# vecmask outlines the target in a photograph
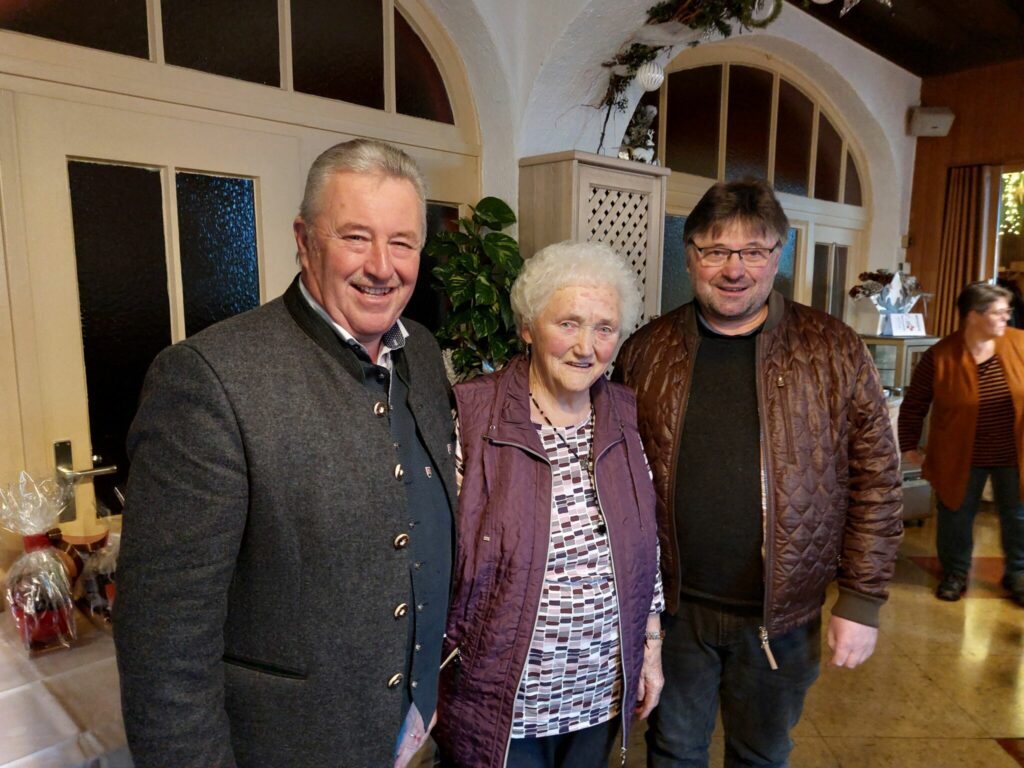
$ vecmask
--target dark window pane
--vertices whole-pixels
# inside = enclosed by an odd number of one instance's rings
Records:
[[[822,111],[819,115],[817,151],[815,174],[815,187],[814,198],[839,202],[839,187],[840,165],[842,154],[842,138]]]
[[[165,57],[167,63],[252,82],[275,86],[280,86],[279,43],[277,0],[247,0],[243,13],[234,0],[161,0],[161,7]]]
[[[149,58],[146,0],[50,0],[46,2],[16,0],[12,2],[0,2],[0,28],[40,36],[54,40],[142,58]]]
[[[176,178],[176,189],[186,334],[190,336],[218,321],[255,307],[259,305],[259,280],[253,180],[180,172]]]
[[[757,68],[735,65],[730,67],[726,143],[726,180],[734,180],[746,177],[767,178],[769,137],[771,117],[772,85],[773,76],[771,72]]]
[[[843,201],[847,204],[858,206],[863,205],[862,200],[861,184],[855,161],[851,153],[847,151],[846,160],[846,172],[844,197]]]
[[[434,333],[438,330],[446,317],[446,299],[444,294],[433,286],[432,269],[440,263],[421,252],[419,270],[415,289],[403,315],[421,323]],[[427,202],[427,238],[443,230],[458,231],[458,206],[444,203]]]
[[[776,190],[806,197],[809,190],[810,159],[814,106],[810,99],[787,81],[780,79],[778,106],[775,155],[774,185]]]
[[[683,232],[686,216],[667,214],[665,218],[661,295],[661,314],[666,314],[694,298],[692,286],[686,266],[686,252],[683,241]]]
[[[450,124],[454,124],[453,114],[442,76],[428,49],[397,8],[394,13],[395,40],[396,106],[399,113]]]
[[[99,502],[117,513],[121,508],[113,493],[113,486],[124,482],[127,475],[127,458],[124,447],[127,430],[133,419],[144,375],[156,354],[170,343],[170,315],[167,285],[161,180],[159,171],[133,167],[72,161],[68,163],[91,437],[94,454],[101,456],[103,464],[117,464],[119,473],[94,480]]]
[[[294,90],[379,109],[384,107],[383,29],[382,4],[379,0],[291,0],[291,14]]]
[[[827,243],[815,243],[813,260],[814,258],[812,281],[812,307],[828,313],[829,307],[828,273],[830,260],[831,246]]]
[[[834,249],[832,277],[830,287],[831,297],[829,313],[838,318],[843,319],[847,294],[846,289],[846,275],[848,252],[847,246],[835,245]]]
[[[787,239],[783,244],[781,250],[778,269],[773,285],[774,289],[791,300],[794,296],[794,283],[798,230],[790,227]]]
[[[722,68],[717,65],[685,70],[668,75],[666,147],[666,165],[676,171],[717,179],[718,173],[719,133]]]

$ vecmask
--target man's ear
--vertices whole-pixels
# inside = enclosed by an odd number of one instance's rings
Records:
[[[298,262],[308,257],[309,248],[308,245],[308,229],[306,224],[301,216],[297,216],[293,222],[293,232],[295,239],[297,250],[296,257]]]

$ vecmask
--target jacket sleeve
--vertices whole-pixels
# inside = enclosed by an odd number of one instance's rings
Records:
[[[115,635],[125,727],[135,766],[216,767],[234,765],[224,698],[222,661],[228,592],[244,528],[248,503],[247,470],[239,428],[224,389],[208,363],[193,348],[179,344],[160,353],[149,371],[127,444],[131,464],[118,569],[118,596],[115,608]]]
[[[842,542],[841,560],[838,575],[839,597],[832,611],[833,615],[871,626],[878,626],[879,609],[888,597],[887,585],[894,575],[897,552],[902,536],[902,496],[899,454],[896,449],[887,407],[877,371],[862,341],[855,339],[851,350],[853,378],[848,420],[849,500]]]

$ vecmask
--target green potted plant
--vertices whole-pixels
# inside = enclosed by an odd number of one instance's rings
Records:
[[[515,214],[506,203],[496,197],[485,197],[472,207],[471,218],[460,218],[457,232],[443,231],[431,237],[424,247],[425,253],[439,263],[432,269],[436,286],[446,295],[450,305],[447,316],[436,335],[443,349],[450,350],[450,358],[455,380],[460,381],[501,368],[521,347],[514,321],[509,298],[511,287],[523,264],[517,241],[502,231],[516,222]]]

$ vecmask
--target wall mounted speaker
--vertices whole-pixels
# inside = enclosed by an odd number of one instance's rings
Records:
[[[920,106],[911,108],[909,112],[908,129],[909,135],[920,137],[942,137],[947,135],[954,120],[955,115],[952,110],[946,107],[927,107]]]

